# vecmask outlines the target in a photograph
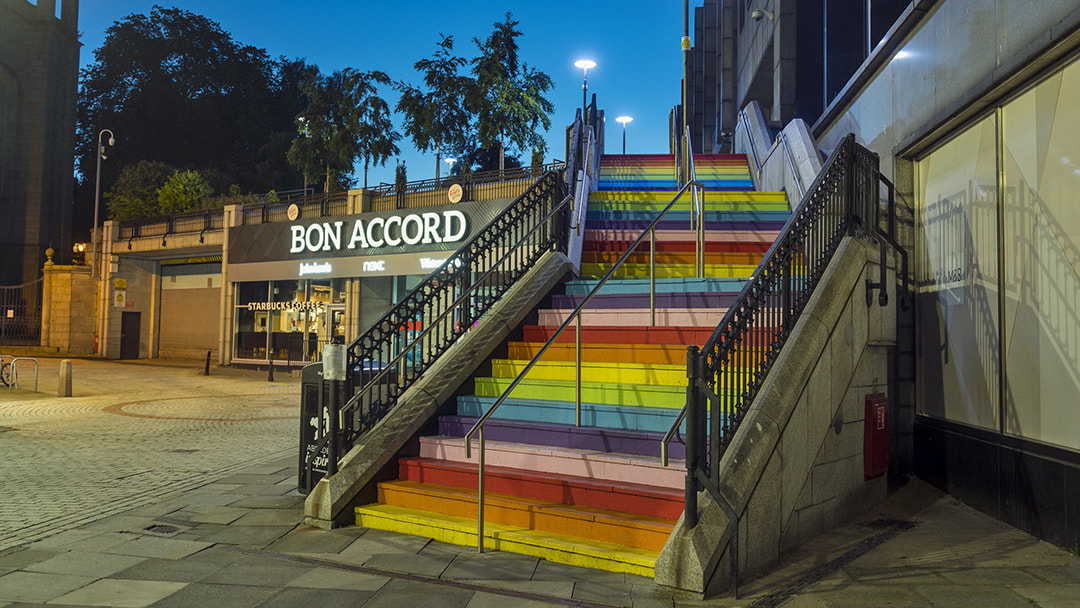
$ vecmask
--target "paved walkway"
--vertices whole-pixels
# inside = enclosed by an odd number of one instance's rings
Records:
[[[301,526],[303,497],[296,492],[299,380],[279,372],[271,384],[264,373],[213,368],[208,378],[197,361],[120,362],[75,360],[75,398],[55,398],[59,360],[42,359],[39,391],[0,392],[0,606],[226,607],[361,606],[368,608],[405,607],[675,606],[1080,606],[1080,559],[980,514],[918,482],[909,484],[873,513],[810,542],[784,558],[772,573],[742,585],[742,597],[704,600],[654,586],[650,579],[588,570],[505,553],[476,554],[474,549],[356,527],[327,531]]]

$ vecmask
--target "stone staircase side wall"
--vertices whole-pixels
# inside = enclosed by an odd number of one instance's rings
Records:
[[[896,293],[890,286],[889,306],[866,305],[865,280],[878,278],[878,248],[855,238],[847,238],[840,248],[721,461],[721,494],[739,516],[739,580],[744,580],[760,575],[778,559],[780,553],[868,510],[886,498],[885,476],[864,481],[863,460],[864,397],[871,393],[887,393],[888,378],[887,351],[895,343]],[[656,563],[656,582],[709,596],[726,590],[729,580],[729,519],[705,491],[699,494],[699,525],[688,530],[681,519]],[[896,285],[891,269],[889,286]]]

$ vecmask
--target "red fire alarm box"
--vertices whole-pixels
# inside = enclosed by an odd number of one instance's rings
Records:
[[[887,471],[888,465],[888,439],[887,424],[888,398],[882,393],[866,394],[865,401],[864,438],[864,479],[868,480],[881,475]]]

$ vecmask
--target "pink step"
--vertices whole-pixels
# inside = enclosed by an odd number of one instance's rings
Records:
[[[670,488],[683,488],[685,483],[685,469],[682,461],[669,461],[669,467],[662,467],[660,459],[593,451],[490,441],[486,441],[485,464],[531,471],[542,471],[550,475],[561,474],[626,483],[633,483]],[[464,442],[461,438],[441,436],[420,437],[420,456],[459,462],[477,462],[479,441],[474,439],[472,459],[466,459]]]
[[[705,231],[705,238],[707,242],[748,242],[773,243],[778,235],[778,231]],[[623,230],[615,229],[606,230],[586,229],[585,236],[585,241],[621,241],[632,242],[640,235],[640,231]],[[658,241],[668,240],[679,241],[694,241],[694,231],[678,230],[656,230],[656,237]],[[647,244],[647,237],[642,242]]]

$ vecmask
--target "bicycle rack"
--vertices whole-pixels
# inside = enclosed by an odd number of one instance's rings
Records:
[[[34,392],[38,392],[39,363],[35,358],[27,357],[12,357],[11,368],[11,381],[9,384],[9,394],[16,387],[18,382],[17,378],[18,376],[16,363],[20,361],[32,361],[35,366],[35,373]]]

